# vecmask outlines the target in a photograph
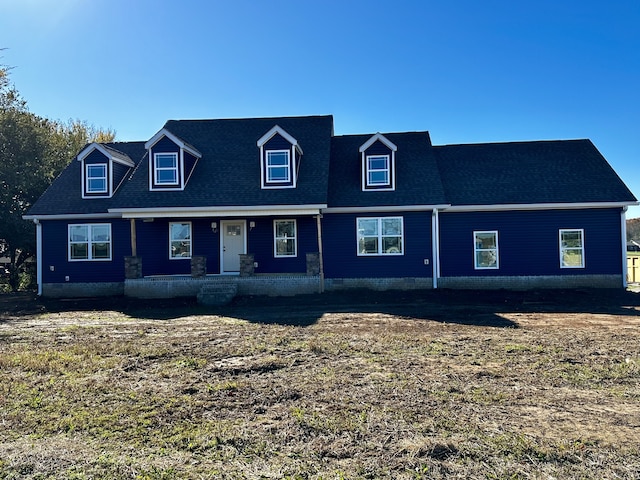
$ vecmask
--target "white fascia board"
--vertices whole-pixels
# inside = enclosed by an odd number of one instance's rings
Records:
[[[318,215],[326,205],[275,205],[263,206],[260,205],[256,206],[237,206],[221,207],[217,206],[197,207],[164,207],[140,209],[129,208],[121,209],[110,209],[108,212],[121,215],[124,218],[157,218],[180,217],[231,217],[254,216],[287,215]]]
[[[303,154],[302,150],[298,143],[298,141],[278,125],[273,126],[268,132],[258,139],[257,144],[258,147],[263,147],[265,143],[269,141],[276,133],[281,135],[283,137],[299,151],[301,155]]]
[[[166,136],[168,138],[182,149],[187,151],[189,153],[198,158],[202,158],[202,154],[193,147],[175,135],[165,128],[163,128],[153,136],[150,140],[145,143],[145,149],[148,150],[154,146],[159,140]]]
[[[23,220],[39,220],[37,221],[46,220],[81,220],[104,219],[114,219],[121,218],[121,214],[111,213],[103,213],[81,214],[65,214],[43,215],[23,215]]]
[[[366,150],[377,141],[380,141],[390,149],[394,152],[397,151],[397,146],[392,142],[385,137],[385,136],[378,132],[374,135],[366,142],[359,148],[359,152],[363,152]]]
[[[442,210],[447,209],[450,205],[395,205],[393,206],[379,206],[357,207],[330,207],[322,209],[322,213],[362,213],[385,212],[395,212],[418,211],[431,211],[435,209]]]
[[[130,167],[136,166],[135,164],[129,157],[124,154],[121,154],[126,158],[116,157],[112,153],[99,143],[93,142],[83,149],[77,156],[77,160],[81,162],[87,157],[96,149],[110,160],[124,165]]]
[[[529,204],[507,204],[485,205],[470,205],[450,206],[440,209],[446,212],[463,212],[486,211],[501,211],[524,210],[555,210],[578,209],[609,208],[620,208],[639,204],[639,202],[595,202],[573,203],[551,203]]]

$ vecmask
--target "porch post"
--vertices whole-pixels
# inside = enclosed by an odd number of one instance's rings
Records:
[[[319,293],[324,293],[324,277],[323,260],[322,237],[321,221],[322,215],[320,214],[316,216],[317,225],[318,245],[319,269],[320,284],[319,287]]]
[[[136,228],[135,219],[131,217],[130,221],[131,239],[131,255],[134,257],[138,256],[137,255],[137,243]]]

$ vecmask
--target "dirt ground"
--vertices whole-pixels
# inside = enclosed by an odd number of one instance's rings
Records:
[[[640,479],[640,294],[633,290],[587,290],[374,292],[358,291],[289,297],[239,297],[226,307],[201,307],[192,299],[149,301],[122,298],[40,299],[31,294],[0,295],[0,478],[289,478],[293,479],[410,478],[533,478]]]

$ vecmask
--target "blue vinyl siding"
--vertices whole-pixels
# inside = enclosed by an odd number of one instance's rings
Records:
[[[247,220],[247,227],[249,231],[249,221],[255,221],[256,227],[248,232],[248,253],[254,254],[254,260],[259,263],[255,273],[306,273],[306,253],[318,253],[317,232],[316,221],[314,217],[261,217]],[[273,225],[274,219],[288,220],[292,219],[296,220],[297,252],[296,257],[274,257],[274,229]]]
[[[273,187],[286,187],[294,184],[294,179],[297,174],[297,166],[299,159],[296,151],[294,154],[295,158],[291,158],[292,144],[279,134],[275,134],[272,138],[265,143],[263,147],[263,157],[261,161],[262,174],[266,185]],[[267,175],[267,151],[272,151],[274,150],[286,150],[289,152],[290,180],[282,182],[272,182],[266,183]]]
[[[382,188],[387,189],[394,184],[394,180],[395,170],[392,159],[393,157],[392,150],[388,147],[378,140],[371,145],[364,153],[364,163],[361,168],[363,168],[365,178],[363,186],[365,190],[371,190],[371,191]],[[367,185],[367,162],[366,158],[369,156],[374,156],[377,155],[387,155],[389,159],[389,180],[388,184],[380,185]]]
[[[191,258],[175,259],[169,259],[169,222],[191,222],[192,256],[207,256],[207,274],[219,273],[219,232],[214,233],[211,228],[211,222],[215,219],[203,218],[172,218],[170,219],[157,219],[152,222],[143,222],[138,220],[136,224],[137,242],[137,255],[142,258],[142,268],[143,276],[156,275],[191,275]],[[218,219],[218,228],[221,223]]]
[[[104,282],[124,282],[124,257],[131,254],[130,231],[129,221],[120,219],[106,220],[49,221],[42,221],[42,233],[43,237],[42,254],[42,265],[43,283],[67,283],[64,277],[69,276],[69,283]],[[111,224],[112,246],[112,259],[108,261],[68,261],[68,224],[100,224]]]
[[[207,274],[220,274],[220,238],[221,220],[238,220],[231,218],[209,217],[211,218],[187,218],[157,219],[152,222],[136,221],[138,255],[142,258],[143,275],[190,275],[190,259],[169,259],[169,222],[192,222],[192,256],[207,256]],[[274,258],[274,248],[273,217],[240,218],[246,221],[247,239],[247,253],[253,254],[258,266],[255,273],[306,273],[306,253],[318,252],[316,223],[314,217],[281,217],[288,219],[294,218],[297,222],[297,256],[288,258]],[[217,232],[212,232],[211,222],[217,222]],[[255,222],[255,228],[250,228],[250,221]]]
[[[377,140],[365,151],[365,155],[391,155],[391,149],[382,143],[381,141]]]
[[[84,184],[83,186],[84,192],[84,196],[89,197],[104,197],[110,194],[109,187],[110,178],[109,163],[109,159],[98,150],[93,150],[84,160],[82,166],[82,176]],[[88,192],[86,165],[106,165],[106,177],[107,193]]]
[[[291,149],[291,143],[279,134],[276,134],[264,144],[264,150],[280,150]]]
[[[325,214],[322,221],[323,237],[324,269],[326,278],[369,278],[432,277],[431,212],[409,212],[407,213]],[[374,256],[357,256],[357,245],[356,218],[399,217],[403,217],[404,237],[404,255]],[[429,259],[429,265],[424,264],[425,259]]]
[[[114,179],[113,183],[114,189],[114,193],[117,189],[130,170],[127,166],[117,162],[113,162],[113,171]]]
[[[182,182],[180,164],[180,147],[168,138],[165,136],[155,144],[150,150],[150,156],[149,160],[152,173],[153,189],[161,189],[165,188],[170,189],[176,189]],[[157,153],[177,153],[178,157],[177,160],[178,164],[177,175],[178,185],[157,185],[155,182],[155,162],[154,155]]]
[[[441,276],[524,276],[549,275],[618,274],[622,269],[621,246],[620,209],[591,209],[587,210],[567,210],[446,213],[440,213],[440,242]],[[559,253],[559,229],[584,229],[585,268],[560,268]],[[474,270],[474,231],[498,231],[499,255],[499,270]]]
[[[184,161],[185,181],[188,181],[197,162],[197,158],[194,156],[185,151],[184,154]]]

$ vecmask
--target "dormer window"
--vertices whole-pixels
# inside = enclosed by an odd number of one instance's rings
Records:
[[[178,157],[177,153],[154,153],[155,175],[155,185],[178,185]]]
[[[110,198],[126,178],[131,169],[134,165],[133,161],[125,154],[110,146],[118,144],[109,144],[91,143],[78,154],[77,160],[81,162],[82,182],[82,198],[88,199],[97,198]]]
[[[276,125],[258,140],[257,145],[260,150],[261,188],[266,189],[295,188],[297,184],[297,177],[302,151],[296,139],[291,136],[283,129]]]
[[[168,191],[183,190],[194,171],[196,165],[202,154],[192,146],[173,134],[164,128],[144,145],[148,151],[149,165],[149,190],[154,191]]]
[[[366,157],[367,169],[367,182],[366,180],[367,187],[386,186],[390,186],[390,159],[389,155],[373,155]]]
[[[362,157],[362,191],[390,191],[395,190],[395,154],[397,147],[382,134],[378,133],[373,136],[364,144],[360,147],[359,151]]]
[[[270,184],[277,183],[289,183],[291,178],[290,173],[291,169],[290,160],[290,151],[286,150],[276,150],[272,151],[266,151],[267,163],[266,167],[267,173],[266,183]]]
[[[86,166],[86,187],[87,193],[95,194],[104,193],[108,193],[107,178],[107,164],[90,164]]]

